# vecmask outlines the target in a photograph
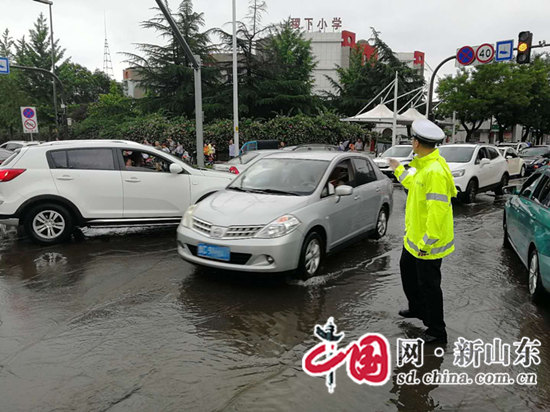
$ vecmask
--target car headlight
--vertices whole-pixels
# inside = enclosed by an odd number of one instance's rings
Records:
[[[301,223],[297,218],[291,215],[284,215],[275,220],[264,227],[258,233],[255,237],[264,239],[281,237],[290,233],[294,231]]]
[[[452,176],[455,177],[460,177],[464,176],[465,172],[465,169],[458,169],[460,170],[456,170],[452,172]]]
[[[192,228],[193,224],[193,213],[197,206],[196,204],[189,206],[187,210],[185,212],[181,223],[184,227],[191,228]]]

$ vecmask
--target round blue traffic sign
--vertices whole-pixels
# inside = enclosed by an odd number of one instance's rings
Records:
[[[469,46],[464,46],[458,50],[456,57],[457,61],[462,65],[470,65],[475,59],[475,53],[473,48]]]
[[[25,108],[23,111],[23,115],[24,117],[29,119],[34,117],[35,115],[35,111],[31,108]]]

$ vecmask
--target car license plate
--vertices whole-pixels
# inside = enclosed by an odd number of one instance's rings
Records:
[[[199,257],[203,257],[211,259],[226,261],[230,261],[230,248],[226,247],[212,245],[206,244],[199,244],[197,253]]]

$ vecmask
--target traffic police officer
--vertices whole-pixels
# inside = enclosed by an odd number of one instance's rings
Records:
[[[426,342],[435,343],[446,343],[447,339],[444,318],[441,284],[441,259],[454,251],[453,216],[451,198],[456,197],[457,192],[451,172],[444,158],[440,156],[436,144],[442,142],[445,137],[444,132],[436,125],[425,118],[412,122],[412,146],[416,156],[409,165],[417,171],[406,170],[396,159],[389,159],[390,166],[399,182],[409,191],[406,205],[404,246],[400,261],[401,278],[405,294],[408,300],[408,309],[399,311],[400,315],[407,318],[421,318],[427,328],[423,337]]]

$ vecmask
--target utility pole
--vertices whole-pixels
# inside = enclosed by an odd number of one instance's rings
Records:
[[[238,97],[238,64],[237,51],[236,28],[236,0],[232,0],[233,10],[233,66],[232,70],[233,88],[233,106],[234,128],[234,144],[236,149],[235,153],[238,154],[240,150],[239,139],[239,124]]]
[[[55,55],[54,36],[53,27],[52,8],[53,2],[50,0],[33,0],[42,4],[46,4],[49,6],[50,26],[50,32],[51,54],[51,73],[55,76]],[[55,80],[52,81],[53,91],[53,98],[55,118],[56,132],[59,137],[59,131],[58,110],[57,101],[56,84]]]

